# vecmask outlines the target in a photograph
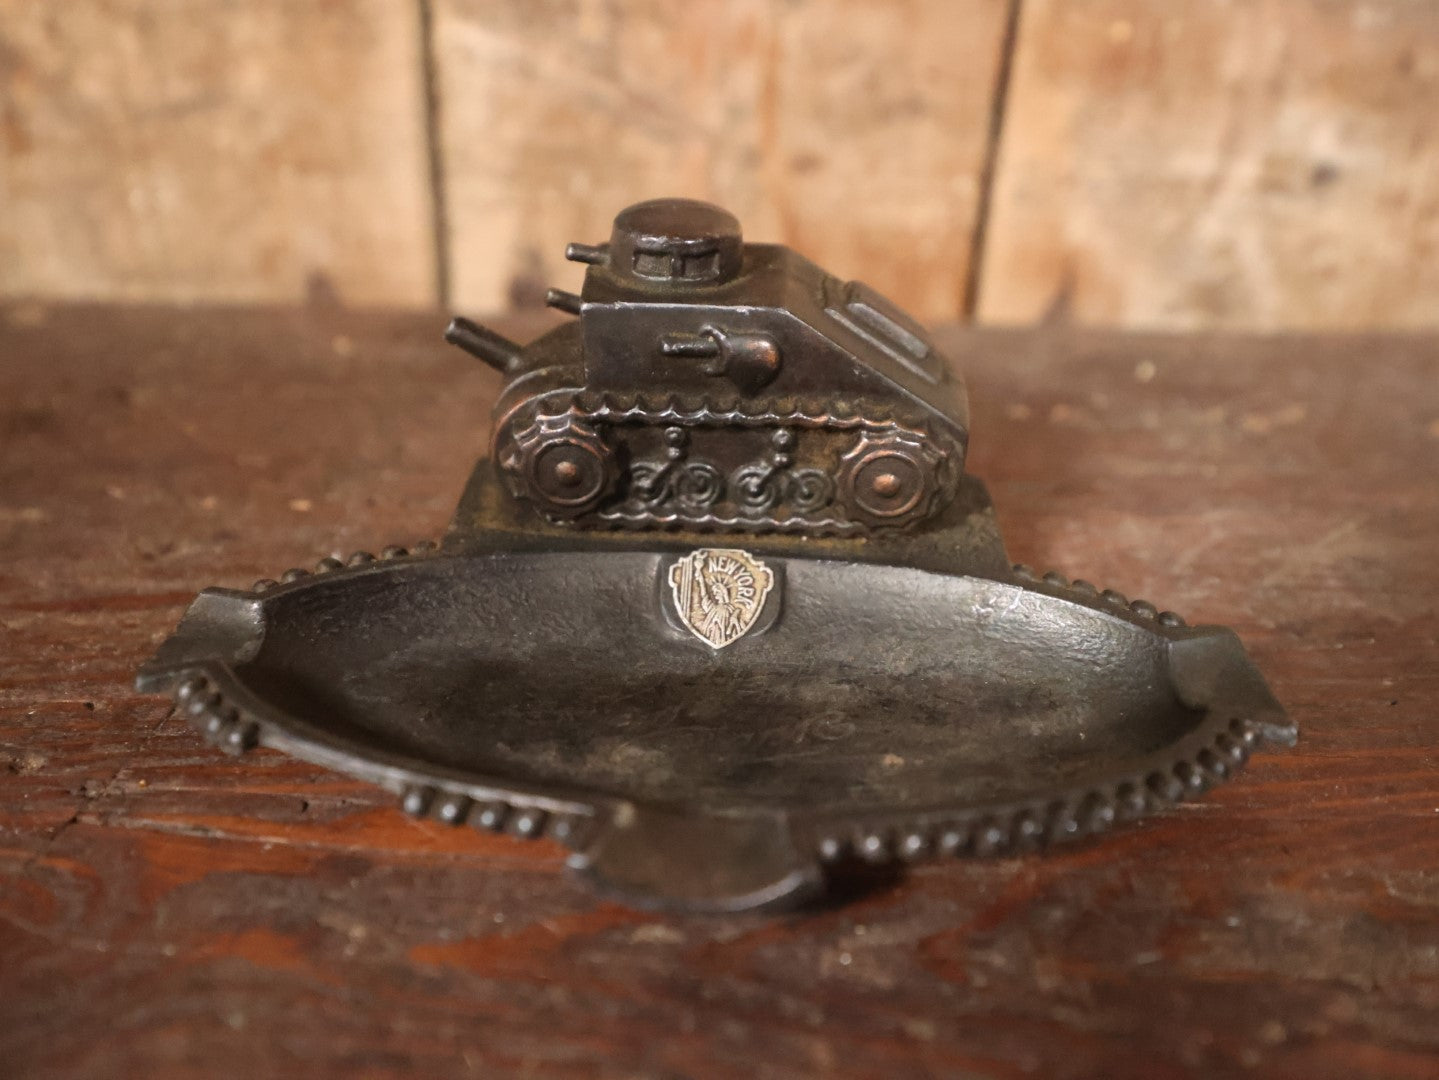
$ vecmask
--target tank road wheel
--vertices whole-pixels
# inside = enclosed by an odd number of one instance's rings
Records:
[[[823,471],[818,469],[802,469],[794,472],[791,477],[789,499],[795,510],[801,513],[813,513],[826,507],[833,501],[835,492],[835,481]]]
[[[575,518],[594,510],[614,488],[618,473],[614,453],[594,427],[570,415],[554,417],[541,417],[517,436],[514,451],[506,463],[506,470],[512,474],[517,495],[529,499],[545,514],[558,518]]]
[[[744,513],[755,514],[768,510],[778,502],[782,493],[781,477],[774,466],[754,463],[743,466],[734,472],[730,482],[732,497]]]
[[[629,471],[628,488],[631,496],[643,505],[650,506],[661,504],[669,498],[670,490],[670,466],[653,462],[641,461],[632,464]]]
[[[724,484],[720,474],[714,467],[702,462],[691,462],[682,466],[676,479],[675,490],[676,499],[684,509],[693,512],[703,511],[713,506],[723,494]]]
[[[911,436],[896,434],[878,436],[865,433],[841,460],[837,478],[840,503],[853,518],[873,526],[901,527],[928,516],[939,487],[937,472],[943,456],[926,442]]]

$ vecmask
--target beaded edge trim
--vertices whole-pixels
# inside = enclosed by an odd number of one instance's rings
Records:
[[[853,857],[870,863],[911,862],[938,856],[999,856],[1086,837],[1201,795],[1240,772],[1263,738],[1259,726],[1248,718],[1236,717],[1210,724],[1213,734],[1187,736],[1190,752],[1175,755],[1168,765],[1053,797],[1029,800],[1001,811],[982,808],[903,821],[902,815],[889,815],[884,823],[801,826],[812,838],[809,845],[822,864],[834,864]],[[528,839],[549,838],[573,849],[581,849],[597,823],[592,815],[551,812],[518,795],[478,800],[442,782],[405,784],[399,805],[406,814]],[[226,698],[207,676],[196,674],[181,680],[173,691],[176,707],[211,745],[235,756],[261,744],[267,721],[249,716]],[[1184,618],[1141,599],[1130,601],[1121,593],[1051,571],[1041,575],[1023,563],[1012,566],[1015,580],[1042,582],[1085,601],[1101,600],[1112,607],[1173,629],[1186,626]],[[304,578],[381,561],[426,558],[440,549],[433,540],[408,547],[388,546],[377,556],[362,550],[345,559],[322,557],[312,571],[293,567],[276,579],[256,580],[251,591],[261,594]]]
[[[404,784],[399,804],[404,812],[416,818],[431,818],[453,826],[468,824],[483,830],[530,840],[548,838],[573,848],[582,847],[593,825],[593,816],[551,811],[519,795],[477,800],[456,787],[437,782]],[[228,700],[210,677],[197,673],[179,681],[173,693],[177,713],[183,714],[208,743],[228,754],[238,755],[263,743],[269,721],[248,715],[243,709]],[[360,550],[343,560],[332,556],[320,559],[311,571],[298,567],[289,568],[277,579],[259,579],[250,590],[258,595],[309,577],[383,561],[414,560],[430,557],[440,551],[436,541],[423,541],[408,548],[396,545],[388,546],[377,555]]]
[[[822,863],[833,864],[852,858],[871,863],[912,862],[936,856],[1003,856],[1102,833],[1116,824],[1129,822],[1197,797],[1239,774],[1263,739],[1260,725],[1246,717],[1213,719],[1178,742],[1190,751],[1171,755],[1168,764],[1125,775],[1117,779],[1072,790],[1060,796],[1029,799],[1001,810],[981,808],[949,814],[903,815],[887,814],[883,824],[821,825],[812,828],[812,847]],[[1052,571],[1041,574],[1026,564],[1013,564],[1012,573],[1019,582],[1041,582],[1084,602],[1101,601],[1117,610],[1174,630],[1186,627],[1185,618],[1142,599],[1129,600],[1124,594]]]

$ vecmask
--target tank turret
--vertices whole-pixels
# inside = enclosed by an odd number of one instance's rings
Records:
[[[799,533],[848,536],[916,525],[951,501],[962,472],[968,425],[964,386],[918,324],[864,284],[839,281],[784,245],[744,243],[736,217],[719,207],[687,199],[659,199],[630,206],[616,217],[608,244],[569,244],[565,257],[589,265],[580,294],[549,290],[548,303],[578,317],[522,347],[465,319],[455,319],[445,337],[500,371],[507,379],[495,407],[492,461],[511,492],[547,517],[574,527]]]

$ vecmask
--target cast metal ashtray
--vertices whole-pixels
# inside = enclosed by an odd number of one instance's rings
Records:
[[[638,905],[720,911],[792,904],[817,895],[844,865],[1015,852],[1101,831],[1202,791],[1234,775],[1259,743],[1292,744],[1297,733],[1230,630],[1190,626],[1146,603],[1008,563],[983,484],[962,470],[969,429],[963,388],[920,327],[864,285],[839,282],[785,247],[742,243],[734,218],[708,204],[663,199],[624,210],[607,245],[571,245],[568,256],[590,264],[582,295],[551,293],[553,305],[580,316],[523,348],[461,319],[447,336],[507,375],[496,409],[492,455],[479,463],[440,546],[359,554],[241,590],[205,589],[138,678],[142,691],[172,690],[180,709],[223,749],[274,748],[395,790],[407,812],[567,844],[571,866],[602,890]]]

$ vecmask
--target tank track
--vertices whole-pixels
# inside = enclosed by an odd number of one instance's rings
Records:
[[[498,432],[494,458],[514,494],[531,502],[550,520],[588,528],[809,533],[816,535],[849,536],[911,525],[952,497],[963,465],[963,447],[955,440],[876,402],[824,403],[785,398],[718,401],[566,391],[548,394],[529,403]],[[735,460],[736,428],[756,431],[747,459]]]

